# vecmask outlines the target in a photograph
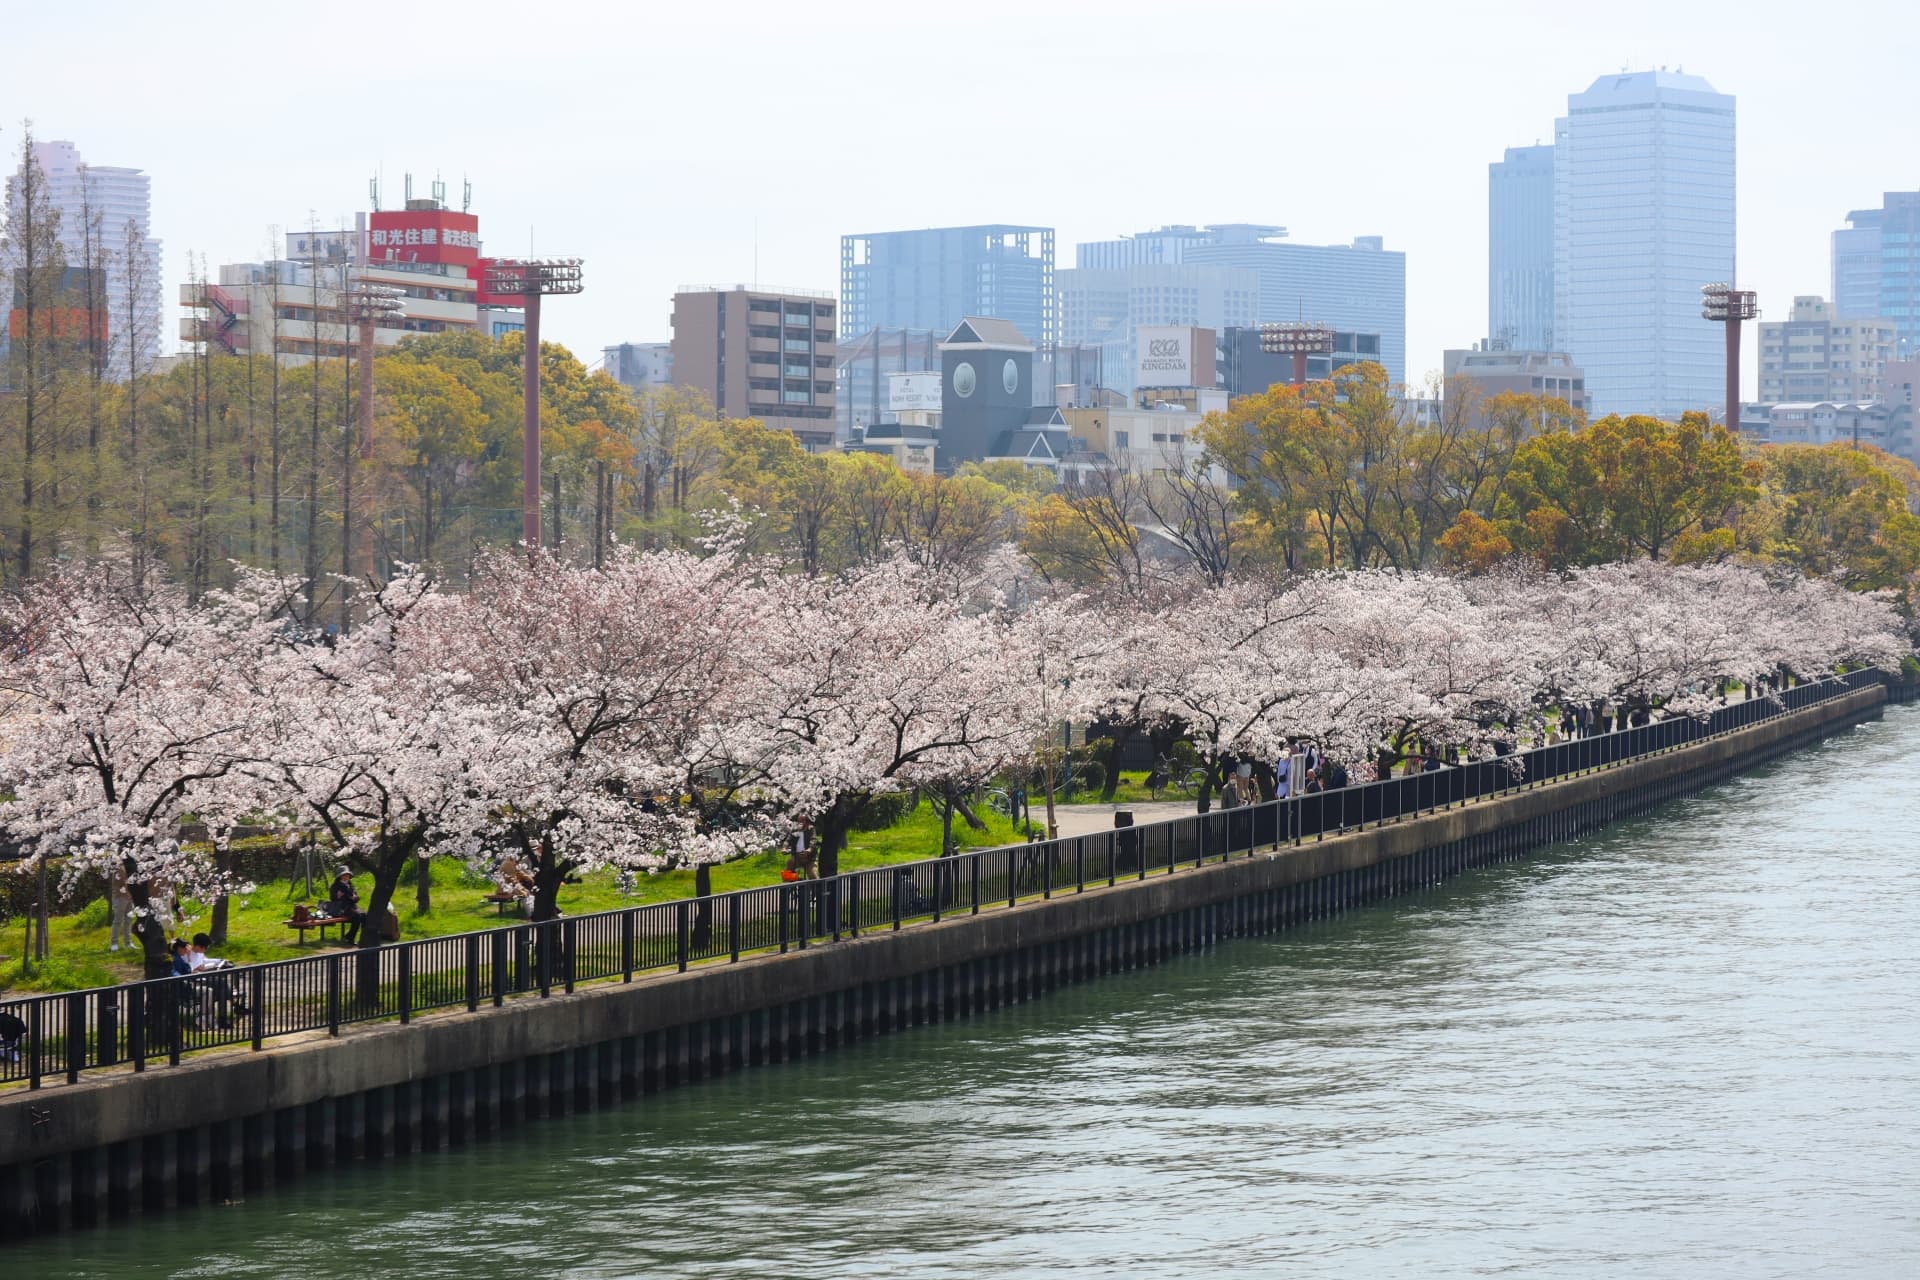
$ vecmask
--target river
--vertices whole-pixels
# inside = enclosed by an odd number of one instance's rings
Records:
[[[1902,1277],[1920,1272],[1920,711],[1907,707],[1633,823],[1330,922],[1082,985],[1017,1008],[870,1041],[806,1062],[751,1071],[432,1156],[331,1170],[232,1206],[184,1212],[0,1249],[6,1274],[38,1279],[148,1276],[992,1277],[1439,1276]]]

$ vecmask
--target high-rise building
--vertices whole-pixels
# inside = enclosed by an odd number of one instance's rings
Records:
[[[1880,318],[1838,318],[1825,300],[1815,296],[1796,296],[1788,320],[1762,322],[1759,327],[1760,362],[1759,395],[1760,402],[1874,402],[1881,398],[1883,369],[1897,356],[1898,336],[1894,321]]]
[[[1003,318],[1042,345],[1058,339],[1054,289],[1054,231],[1043,227],[993,224],[842,236],[840,337],[850,341],[874,329],[930,329],[948,334],[966,315]]]
[[[889,401],[889,379],[897,373],[939,372],[941,365],[939,346],[947,332],[925,328],[871,330],[839,343],[836,368],[838,437],[844,441],[894,417]]]
[[[1513,350],[1495,342],[1469,349],[1447,349],[1443,354],[1443,375],[1447,396],[1456,394],[1457,378],[1471,381],[1473,402],[1466,419],[1475,428],[1485,423],[1480,406],[1490,397],[1510,393],[1563,400],[1577,412],[1585,413],[1588,408],[1585,374],[1565,352]]]
[[[1605,76],[1568,100],[1568,115],[1556,125],[1553,347],[1568,353],[1584,368],[1594,414],[1650,413],[1671,419],[1688,410],[1718,409],[1724,398],[1724,336],[1720,326],[1701,317],[1701,286],[1735,280],[1735,101],[1698,76],[1662,70]]]
[[[1079,268],[1059,271],[1057,281],[1063,341],[1102,349],[1101,385],[1125,393],[1134,390],[1133,376],[1139,362],[1138,333],[1142,327],[1199,326],[1218,332],[1233,326],[1253,326],[1258,318],[1258,274],[1250,269],[1166,262],[1136,264],[1115,268]]]
[[[1879,316],[1881,301],[1881,227],[1883,209],[1852,210],[1847,216],[1849,227],[1833,231],[1831,238],[1831,284],[1834,313],[1839,318]]]
[[[1904,355],[1920,354],[1920,192],[1884,192],[1882,208],[1853,211],[1847,216],[1851,227],[1832,233],[1834,312],[1840,318],[1876,317],[1891,320],[1897,328]]]
[[[625,343],[603,348],[603,366],[608,374],[623,385],[635,389],[651,386],[664,386],[672,384],[672,345],[669,341],[648,343]]]
[[[160,356],[163,286],[162,243],[151,235],[151,179],[140,169],[86,164],[74,143],[67,141],[40,141],[33,145],[33,158],[44,175],[49,202],[59,215],[59,237],[69,267],[81,268],[87,255],[85,225],[89,214],[95,221],[96,260],[104,266],[104,290],[108,317],[109,369],[111,376],[125,377],[129,363],[128,339],[134,343],[133,355],[143,366]],[[7,206],[10,214],[17,201],[17,174],[7,181]]]
[[[1252,327],[1224,329],[1218,340],[1218,367],[1223,387],[1234,397],[1263,394],[1275,385],[1290,383],[1293,376],[1293,355],[1263,351],[1260,329]],[[1332,352],[1307,355],[1307,380],[1324,380],[1343,367],[1360,362],[1380,363],[1382,342],[1380,334],[1335,332]]]
[[[1304,320],[1339,330],[1380,335],[1379,359],[1393,383],[1405,380],[1406,343],[1405,252],[1385,250],[1381,236],[1359,236],[1349,245],[1320,246],[1285,242],[1283,228],[1250,224],[1222,224],[1206,228],[1207,240],[1182,245],[1183,263],[1251,270],[1258,280],[1257,323]]]
[[[1489,254],[1488,335],[1514,349],[1548,351],[1553,347],[1554,299],[1554,149],[1550,144],[1506,149],[1503,160],[1489,165]]]
[[[730,288],[684,291],[674,294],[672,357],[674,385],[702,390],[724,418],[757,418],[767,425],[792,431],[809,449],[829,447],[835,439],[835,304],[829,294],[764,291],[737,285]]]

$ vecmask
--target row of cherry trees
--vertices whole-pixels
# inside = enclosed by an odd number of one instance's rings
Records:
[[[1589,702],[1694,713],[1718,696],[1723,680],[1830,670],[1839,661],[1897,662],[1908,644],[1887,604],[1816,580],[1776,580],[1730,565],[1686,569],[1646,561],[1554,575],[1447,576],[1360,571],[1107,599],[1046,593],[1007,552],[974,573],[899,557],[830,577],[784,573],[724,534],[701,552],[621,550],[599,569],[503,552],[485,559],[464,592],[403,575],[370,596],[362,624],[326,641],[296,626],[298,583],[242,570],[233,589],[189,603],[184,590],[110,560],[64,565],[5,606],[0,823],[29,859],[64,858],[68,876],[123,869],[140,913],[136,930],[154,973],[165,968],[165,939],[145,910],[157,884],[203,900],[238,889],[218,857],[178,839],[182,821],[198,820],[219,836],[242,822],[325,832],[346,862],[373,877],[367,912],[381,920],[409,865],[440,856],[488,869],[511,850],[535,876],[535,915],[550,918],[567,876],[586,870],[705,866],[777,843],[800,816],[813,820],[822,874],[833,874],[850,829],[876,795],[907,788],[968,786],[1033,760],[1063,719],[1177,731],[1191,739],[1217,781],[1232,760],[1272,761],[1286,744],[1308,739],[1363,770],[1418,748],[1483,756],[1534,732],[1545,709]]]

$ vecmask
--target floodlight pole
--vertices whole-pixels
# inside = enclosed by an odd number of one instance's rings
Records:
[[[541,459],[539,325],[542,296],[552,294],[577,294],[583,290],[580,259],[539,259],[535,260],[493,260],[486,265],[486,292],[521,296],[524,307],[523,356],[524,425],[523,430],[523,539],[530,553],[541,545]]]
[[[540,411],[541,370],[539,359],[541,293],[531,292],[524,296],[523,396],[524,402],[523,447],[523,540],[530,550],[540,547],[542,538],[541,505],[542,449]]]
[[[1717,282],[1702,286],[1702,318],[1723,324],[1725,329],[1725,422],[1729,431],[1740,431],[1740,366],[1742,321],[1758,317],[1757,294],[1753,291],[1736,289],[1727,283]]]
[[[1311,354],[1331,355],[1335,347],[1335,331],[1320,325],[1305,323],[1264,324],[1260,328],[1260,345],[1263,352],[1269,354],[1291,354],[1293,369],[1292,386],[1303,387],[1307,380],[1308,359]]]

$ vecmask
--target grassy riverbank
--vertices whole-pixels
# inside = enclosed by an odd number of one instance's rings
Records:
[[[111,952],[108,904],[100,897],[75,913],[52,918],[51,957],[24,973],[21,958],[28,938],[25,918],[11,920],[0,938],[0,992],[51,992],[109,985],[141,977],[138,946]],[[214,952],[238,964],[290,958],[339,945],[334,940],[298,942],[286,923],[296,905],[324,898],[333,863],[317,863],[311,898],[304,879],[267,881],[229,903],[229,941]],[[403,883],[395,899],[403,938],[425,938],[492,928],[504,922],[495,906],[484,900],[494,885],[459,864],[443,860],[431,863],[430,912],[417,912],[415,884]],[[854,833],[842,861],[844,871],[937,857],[943,829],[938,805],[925,802],[902,821],[881,831]],[[631,893],[622,895],[614,872],[596,872],[561,890],[560,905],[566,914],[579,915],[693,896],[695,873],[685,870],[639,877]],[[786,856],[777,850],[718,866],[711,873],[716,893],[778,883]],[[953,835],[962,848],[1004,845],[1018,839],[1011,821],[981,807],[985,831],[974,831],[956,816]],[[208,928],[209,906],[190,902],[185,905],[192,922],[176,922],[175,933],[184,936]],[[356,878],[363,902],[371,895],[371,876]]]

